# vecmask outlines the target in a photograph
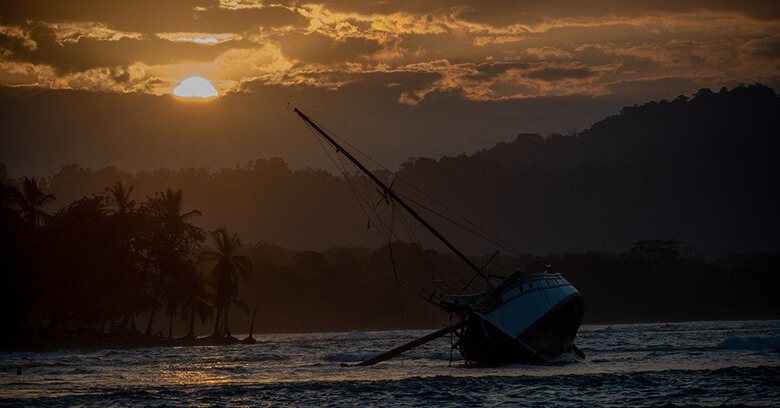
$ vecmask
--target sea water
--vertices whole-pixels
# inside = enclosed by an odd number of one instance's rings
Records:
[[[408,331],[257,335],[258,344],[248,345],[52,351],[48,352],[0,352],[0,406],[51,407],[79,406],[96,407],[125,406],[173,407],[256,406],[425,406],[448,407],[473,406],[780,406],[780,321],[742,321],[582,326],[576,342],[588,357],[582,362],[556,366],[510,365],[487,368],[466,367],[457,351],[451,353],[452,339],[446,336],[394,359],[371,367],[342,367],[342,363],[355,363],[430,332]]]

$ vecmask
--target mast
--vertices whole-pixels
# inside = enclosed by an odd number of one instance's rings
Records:
[[[396,202],[418,221],[459,258],[464,262],[489,284],[493,285],[491,279],[459,250],[436,230],[429,223],[404,201],[390,188],[372,173],[350,153],[342,148],[342,146],[297,108],[293,108],[294,112],[298,114],[301,118],[335,148],[337,152],[342,154],[356,166],[368,177],[381,188],[384,195],[391,198]]]

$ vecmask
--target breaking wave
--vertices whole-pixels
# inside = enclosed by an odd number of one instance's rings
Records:
[[[780,338],[776,337],[744,337],[734,336],[722,341],[717,347],[721,349],[736,350],[769,350],[780,351]]]

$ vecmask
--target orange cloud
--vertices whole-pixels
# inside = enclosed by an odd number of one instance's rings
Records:
[[[361,82],[370,72],[430,74],[434,80],[399,86],[396,95],[398,103],[418,104],[434,92],[453,92],[468,100],[493,100],[574,94],[599,95],[620,91],[620,84],[668,78],[709,78],[713,80],[771,81],[779,77],[776,59],[780,12],[766,3],[750,1],[738,3],[717,0],[706,4],[684,0],[672,4],[614,0],[590,5],[561,0],[524,2],[522,7],[510,0],[485,3],[474,0],[439,1],[355,2],[343,0],[309,2],[245,0],[184,0],[180,2],[105,2],[37,0],[38,8],[17,0],[8,0],[0,5],[0,84],[69,87],[88,90],[129,91],[162,93],[183,75],[204,75],[216,81],[221,91],[246,90],[245,84],[258,81],[283,86],[307,84],[329,90]]]

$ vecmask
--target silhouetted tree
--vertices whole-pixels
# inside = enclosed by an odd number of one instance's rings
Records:
[[[17,211],[15,201],[18,192],[15,188],[0,182],[0,344],[10,345],[22,341],[29,334],[28,315],[31,292],[31,278],[30,273],[23,273],[25,264],[29,264],[29,254],[33,243],[27,232],[26,224]]]
[[[118,214],[125,214],[135,208],[136,201],[130,198],[130,196],[134,188],[131,184],[128,188],[125,184],[126,183],[118,182],[113,185],[105,188],[105,192],[108,193],[108,196],[115,207]]]
[[[181,308],[181,318],[188,322],[188,332],[184,338],[188,340],[193,340],[196,338],[195,331],[195,323],[196,317],[204,324],[212,315],[212,308],[210,301],[214,300],[215,296],[206,292],[205,288],[206,284],[200,273],[194,268],[188,268],[180,280]]]
[[[151,264],[142,257],[147,249],[140,245],[144,242],[140,240],[142,232],[144,216],[137,208],[135,200],[130,197],[134,186],[127,187],[124,182],[118,182],[104,189],[108,204],[114,209],[110,214],[114,232],[118,241],[117,245],[124,250],[121,261],[115,267],[118,277],[114,283],[121,288],[121,295],[115,301],[121,305],[124,314],[120,326],[121,331],[135,331],[135,315],[145,309],[150,307],[152,301],[149,285]]]
[[[178,269],[182,267],[183,260],[204,241],[204,231],[188,222],[193,217],[201,215],[199,210],[183,211],[183,194],[181,190],[173,190],[169,188],[164,192],[160,192],[148,198],[146,202],[142,204],[141,209],[146,218],[144,222],[145,228],[144,238],[146,249],[146,257],[156,274],[153,285],[154,299],[148,324],[146,330],[146,334],[151,334],[152,326],[157,309],[166,296],[165,287],[166,282],[176,278]]]
[[[237,304],[246,310],[246,305],[237,301],[239,275],[245,278],[251,272],[252,264],[249,258],[245,256],[237,255],[237,251],[241,248],[242,243],[236,232],[230,235],[225,228],[219,228],[211,233],[216,249],[203,251],[200,257],[201,261],[216,263],[212,270],[212,284],[216,293],[216,304],[217,312],[215,320],[214,337],[230,337],[230,331],[228,321],[230,304]]]
[[[46,222],[51,216],[42,210],[42,207],[56,199],[53,195],[45,193],[39,188],[37,179],[25,177],[22,184],[22,190],[14,193],[14,201],[17,206],[22,217],[30,226],[39,226]]]
[[[29,324],[33,337],[37,337],[43,321],[46,315],[46,303],[49,299],[45,293],[46,283],[46,270],[47,254],[45,249],[47,237],[42,230],[50,215],[42,209],[56,198],[40,189],[37,179],[24,177],[21,190],[11,188],[6,192],[10,195],[3,200],[14,208],[22,221],[21,227],[16,238],[22,245],[17,255],[20,262],[18,267],[25,273],[21,278],[25,291],[24,304],[14,306],[26,309],[30,314],[31,318]]]

